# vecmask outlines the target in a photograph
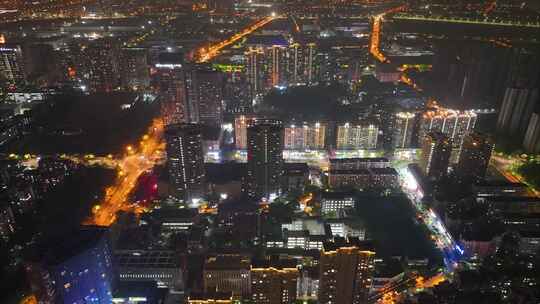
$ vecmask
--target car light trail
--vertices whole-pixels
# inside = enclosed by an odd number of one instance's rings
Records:
[[[132,205],[129,201],[129,196],[136,184],[136,182],[140,175],[149,170],[155,165],[160,158],[160,153],[164,148],[164,143],[162,138],[163,130],[163,121],[156,119],[149,129],[147,136],[144,136],[138,149],[132,147],[126,151],[124,158],[118,161],[119,169],[117,180],[114,185],[106,189],[106,193],[104,201],[94,206],[91,217],[84,222],[83,224],[103,226],[109,226],[115,222],[117,211],[124,211],[141,212],[142,210]]]
[[[384,55],[380,50],[380,41],[382,22],[385,15],[392,13],[398,12],[404,10],[407,6],[398,6],[400,7],[393,8],[382,13],[374,17],[372,31],[371,35],[370,52],[378,61],[383,62],[389,63],[390,62]]]
[[[196,53],[197,62],[202,63],[207,62],[216,57],[222,49],[233,44],[248,35],[259,29],[269,23],[281,17],[282,16],[272,15],[264,18],[246,28],[240,32],[227,39],[215,44],[208,47],[203,47],[197,50]]]

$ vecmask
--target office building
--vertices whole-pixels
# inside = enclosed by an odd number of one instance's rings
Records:
[[[115,250],[114,258],[118,281],[123,282],[154,282],[158,288],[167,288],[179,291],[183,290],[184,281],[181,267],[179,260],[175,251],[165,250]]]
[[[469,133],[464,139],[462,148],[456,170],[461,177],[467,180],[471,179],[478,182],[485,178],[486,173],[494,146],[494,144],[490,138],[485,135],[477,133]]]
[[[392,135],[392,142],[391,146],[395,149],[403,149],[410,148],[412,143],[413,132],[415,124],[415,119],[416,115],[414,113],[406,112],[400,112],[394,114],[394,119],[392,129],[391,131]]]
[[[527,130],[531,117],[536,109],[540,97],[538,89],[511,87],[506,89],[502,104],[501,106],[497,123],[497,131],[502,134],[513,136],[518,140],[522,140]]]
[[[349,188],[355,188],[364,189],[377,188],[394,189],[399,187],[399,176],[397,172],[394,168],[372,168],[370,169],[346,169],[330,170],[328,176],[328,183],[330,187],[334,189]]]
[[[113,281],[112,254],[109,242],[108,229],[99,227],[86,227],[72,233],[69,237],[50,241],[39,250],[38,255],[26,264],[25,268],[32,293],[36,296],[38,303],[50,304],[57,303],[85,303],[110,304],[112,300],[112,290],[111,285]]]
[[[305,187],[305,186],[309,184],[309,166],[305,163],[284,163],[283,189],[281,189],[285,192],[289,192],[296,191],[303,192]]]
[[[317,123],[290,124],[284,128],[284,148],[287,150],[322,150],[325,148],[326,128],[326,124],[317,122]]]
[[[533,113],[529,121],[529,122],[523,143],[523,147],[526,153],[536,154],[540,152],[540,113]]]
[[[170,183],[171,193],[176,198],[187,202],[196,204],[205,194],[205,180],[204,157],[203,153],[201,127],[195,124],[175,124],[167,127],[165,133],[168,170]]]
[[[358,123],[348,123],[342,124],[337,126],[337,133],[336,148],[342,150],[367,149],[376,149],[377,147],[379,131],[379,128],[377,124],[366,122],[362,122]]]
[[[278,195],[281,191],[281,180],[283,173],[283,126],[281,121],[277,120],[264,119],[254,120],[254,123],[247,128],[248,148],[248,170],[246,180],[245,190],[248,196],[255,199],[263,197],[270,199]]]
[[[288,260],[283,259],[279,260],[273,260],[253,261],[251,269],[251,299],[253,303],[259,304],[283,304],[294,303],[297,295],[297,283],[299,275],[295,260]]]
[[[381,168],[385,168],[390,167],[390,162],[388,158],[380,157],[375,157],[373,158],[336,158],[330,159],[330,169],[335,170],[345,170],[364,169]]]
[[[4,78],[8,85],[16,87],[24,84],[25,80],[25,73],[23,61],[22,51],[20,46],[12,46],[0,44],[0,71],[2,78]]]
[[[425,176],[433,180],[437,180],[447,175],[452,149],[452,141],[444,134],[440,132],[431,132],[424,137],[421,145],[422,151],[422,155],[420,161],[420,166]]]
[[[336,213],[342,210],[349,208],[353,208],[355,204],[355,199],[352,193],[344,192],[321,192],[321,210],[323,214],[332,213]]]
[[[234,131],[235,135],[235,145],[236,149],[243,150],[247,149],[247,130],[248,126],[252,124],[256,116],[252,114],[240,114],[235,117]]]
[[[157,87],[157,92],[161,98],[161,112],[165,125],[184,123],[189,122],[188,94],[185,68],[183,64],[183,55],[178,53],[161,53],[154,67],[152,75],[154,85]]]
[[[366,303],[369,291],[371,287],[374,268],[374,263],[375,251],[372,243],[367,241],[361,241],[355,238],[351,238],[347,240],[340,238],[335,238],[333,242],[325,242],[323,250],[321,251],[320,266],[320,274],[318,302],[323,304],[340,303],[350,303],[357,304]]]
[[[233,296],[246,298],[251,296],[251,262],[249,258],[241,255],[232,254],[228,255],[223,255],[210,256],[205,260],[203,273],[204,289],[204,293],[223,292],[231,292]]]

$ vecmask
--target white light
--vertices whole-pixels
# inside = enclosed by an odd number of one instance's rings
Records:
[[[228,194],[226,193],[222,193],[221,192],[220,197],[222,200],[226,200],[228,198]]]
[[[169,69],[180,68],[183,66],[180,64],[158,64],[160,63],[154,65],[156,66],[154,67],[159,68],[165,68]]]
[[[272,12],[271,15],[272,17],[276,17],[276,13],[274,12]]]

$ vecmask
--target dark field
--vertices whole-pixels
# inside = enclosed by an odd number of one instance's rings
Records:
[[[124,146],[138,141],[158,112],[157,103],[152,103],[134,102],[136,95],[128,93],[113,93],[111,94],[98,94],[87,96],[58,96],[33,110],[32,116],[34,121],[31,127],[30,134],[25,135],[22,139],[14,142],[3,149],[7,153],[53,154],[58,153],[78,153],[102,155],[121,152]],[[121,104],[132,104],[131,108],[122,110]]]

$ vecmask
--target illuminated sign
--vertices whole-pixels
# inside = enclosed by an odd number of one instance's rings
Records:
[[[160,63],[154,65],[156,66],[154,67],[159,68],[165,68],[169,69],[180,68],[183,66],[180,64],[158,64]]]

